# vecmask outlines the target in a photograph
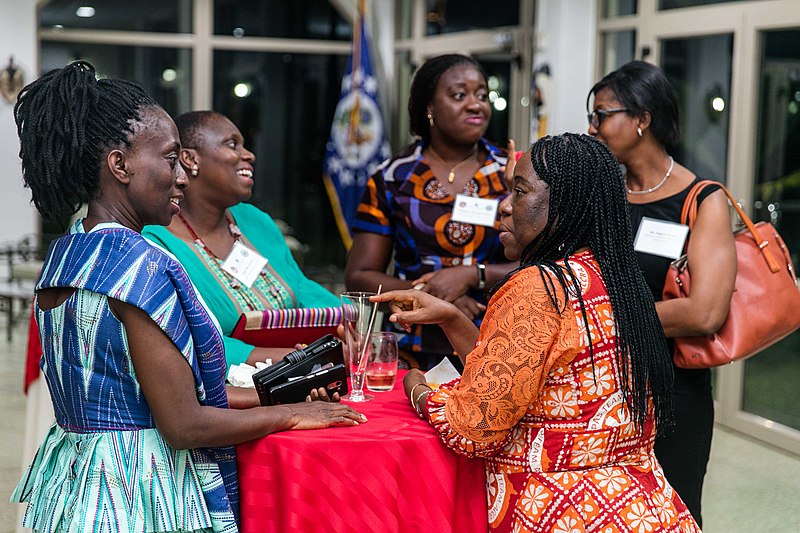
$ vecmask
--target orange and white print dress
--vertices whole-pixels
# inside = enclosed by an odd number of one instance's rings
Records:
[[[615,353],[616,339],[612,310],[599,267],[591,251],[571,256],[570,264],[580,282],[594,353],[590,358],[587,332],[577,298],[571,297],[571,305],[562,315],[552,307],[538,269],[533,267],[518,272],[491,298],[475,349],[468,355],[463,376],[428,396],[429,419],[447,446],[462,455],[486,458],[489,527],[491,531],[572,533],[585,532],[611,533],[700,532],[686,507],[666,480],[653,452],[655,426],[652,413],[641,431],[637,431],[621,393]],[[563,293],[557,283],[555,289],[563,302]]]

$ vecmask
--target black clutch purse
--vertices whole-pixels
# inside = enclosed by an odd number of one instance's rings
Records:
[[[302,349],[294,351],[278,362],[254,374],[253,379],[261,405],[272,405],[303,402],[312,389],[324,387],[330,396],[337,392],[342,396],[348,392],[345,368],[343,362],[342,342],[329,333]]]

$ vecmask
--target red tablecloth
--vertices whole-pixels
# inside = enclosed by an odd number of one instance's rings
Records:
[[[368,422],[357,427],[282,432],[238,446],[238,462],[241,499],[241,532],[247,532],[392,532],[485,532],[487,528],[485,476],[482,462],[458,456],[443,445],[432,428],[416,416],[402,390],[402,371],[392,392],[374,393],[376,400],[352,405],[367,416]]]

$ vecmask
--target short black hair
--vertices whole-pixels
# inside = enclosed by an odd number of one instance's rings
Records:
[[[210,119],[218,117],[228,119],[225,115],[219,112],[211,110],[198,110],[181,114],[174,119],[180,138],[181,144],[183,148],[196,148],[202,145],[204,140],[204,135],[203,130]]]
[[[430,124],[427,115],[427,106],[433,98],[440,77],[449,69],[460,65],[468,65],[479,71],[485,82],[487,78],[485,70],[474,58],[459,54],[446,54],[431,58],[420,67],[415,74],[411,85],[408,105],[410,133],[420,136],[426,144],[430,142]]]
[[[85,203],[93,199],[99,190],[100,162],[110,149],[129,146],[135,125],[142,121],[142,110],[147,107],[160,107],[140,85],[130,81],[115,79],[97,79],[94,66],[81,60],[47,73],[22,89],[14,108],[14,116],[20,141],[20,153],[24,185],[31,189],[33,203],[44,218],[57,220],[73,214]]]
[[[591,97],[604,89],[610,90],[624,107],[629,109],[628,114],[640,115],[647,111],[651,117],[650,130],[654,137],[665,147],[674,148],[680,140],[680,124],[678,103],[674,89],[661,69],[649,63],[637,60],[628,63],[608,74],[593,86],[587,96],[587,112]]]

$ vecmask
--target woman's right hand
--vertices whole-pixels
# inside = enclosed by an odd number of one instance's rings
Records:
[[[407,290],[391,291],[369,298],[373,302],[389,302],[390,311],[389,322],[399,323],[405,330],[412,324],[443,324],[453,319],[455,315],[460,315],[461,311],[452,304],[423,291],[422,290]]]
[[[314,401],[302,403],[290,404],[272,408],[287,408],[291,410],[291,416],[289,430],[318,429],[336,426],[355,426],[367,422],[367,418],[346,404]]]

